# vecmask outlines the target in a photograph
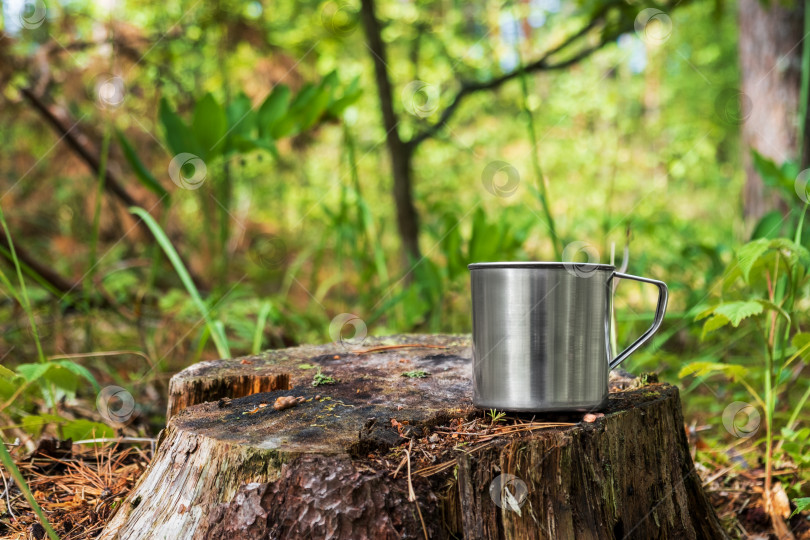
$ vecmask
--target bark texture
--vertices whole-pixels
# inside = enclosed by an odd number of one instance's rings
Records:
[[[807,156],[800,156],[798,146],[798,128],[804,7],[804,2],[762,2],[758,0],[739,0],[739,52],[742,75],[742,93],[739,97],[739,120],[743,121],[742,134],[746,180],[744,191],[744,214],[755,221],[769,211],[777,209],[777,198],[768,193],[759,175],[754,170],[750,153],[751,148],[779,164],[788,159],[802,158],[803,163],[807,164]],[[733,92],[719,99],[738,99]],[[722,108],[735,107],[727,103],[719,103]],[[806,135],[804,154],[808,148]]]
[[[367,454],[428,435],[434,427],[454,418],[481,415],[471,406],[470,349],[468,337],[413,335],[367,340],[364,350],[344,350],[340,345],[310,346],[268,352],[258,356],[199,364],[175,376],[171,388],[204,388],[185,399],[161,436],[155,459],[104,531],[100,538],[200,539],[313,538],[362,539],[399,538],[495,538],[721,538],[725,535],[703,492],[688,451],[677,388],[662,384],[641,385],[640,380],[613,376],[609,404],[597,422],[531,432],[518,437],[464,447],[456,452],[457,466],[431,476],[411,475],[416,501],[409,500],[405,469],[394,479],[390,470],[379,470]],[[213,380],[287,381],[289,388],[238,397],[264,383],[214,384]],[[291,409],[275,410],[272,405],[278,396],[300,396],[304,401]],[[314,388],[311,383],[317,368],[338,382]],[[537,420],[578,422],[581,416],[547,414]],[[419,369],[431,374],[424,379],[405,378],[401,373]],[[445,347],[369,349],[401,344]],[[508,476],[509,498],[498,487]]]

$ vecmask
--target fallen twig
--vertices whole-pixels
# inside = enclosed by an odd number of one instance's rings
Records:
[[[420,348],[443,349],[447,349],[447,346],[432,345],[412,344],[404,344],[400,345],[390,345],[374,347],[364,350],[354,351],[354,354],[359,355],[385,351],[390,350],[406,348]]]
[[[424,520],[418,502],[417,502],[415,493],[413,489],[411,473],[411,463],[410,461],[411,451],[413,444],[413,439],[410,439],[408,449],[406,449],[407,469],[407,479],[409,495],[408,496],[408,500],[414,503],[418,513],[425,537],[425,540],[429,540],[429,538]]]

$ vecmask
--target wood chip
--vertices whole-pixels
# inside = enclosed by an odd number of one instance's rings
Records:
[[[307,400],[301,396],[297,397],[293,396],[280,396],[275,402],[273,406],[274,409],[279,411],[293,407]]]

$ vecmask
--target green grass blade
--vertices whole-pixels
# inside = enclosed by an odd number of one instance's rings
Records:
[[[46,358],[44,354],[30,301],[22,272],[21,265],[16,253],[9,229],[7,225],[2,207],[0,205],[0,221],[6,237],[8,246],[18,277],[20,288],[20,292],[19,296],[30,323],[39,359],[41,362],[45,362]]]
[[[18,487],[23,493],[27,501],[39,518],[50,539],[53,540],[59,540],[59,537],[50,524],[34,497],[7,449],[5,443],[0,440],[0,460],[5,468],[13,479]]]
[[[230,358],[231,356],[227,340],[224,333],[222,325],[217,325],[210,315],[209,311],[201,297],[192,279],[171,242],[157,222],[144,209],[137,207],[131,207],[129,211],[142,219],[147,225],[174,268],[176,272],[203,318],[215,344],[219,355],[223,358]]]
[[[264,301],[261,306],[257,317],[257,321],[254,334],[251,352],[255,355],[261,352],[263,332],[267,320],[272,307],[271,303],[268,301]]]

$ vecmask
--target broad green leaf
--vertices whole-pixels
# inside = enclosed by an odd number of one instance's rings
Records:
[[[69,396],[74,396],[78,387],[78,375],[71,370],[59,364],[52,363],[50,369],[48,369],[41,379],[49,383]],[[47,399],[51,398],[48,392],[43,388],[43,393]]]
[[[92,421],[85,419],[69,420],[61,426],[63,437],[71,439],[75,441],[99,438],[111,438],[116,436],[116,432],[113,428],[102,423]]]
[[[324,86],[319,89],[317,93],[310,102],[305,110],[301,112],[298,130],[302,132],[307,130],[314,126],[326,111],[331,99],[331,91],[329,87]]]
[[[793,336],[791,343],[796,349],[796,353],[806,362],[810,361],[810,333],[800,332]]]
[[[205,160],[216,156],[223,152],[228,126],[226,113],[220,104],[216,101],[211,93],[207,93],[201,100],[196,103],[192,123],[193,133],[202,151],[201,157]]]
[[[785,219],[781,212],[777,211],[773,211],[764,215],[755,226],[751,236],[751,240],[763,238],[771,239],[779,236]]]
[[[231,140],[236,136],[241,136],[245,138],[251,138],[257,126],[257,113],[253,110],[253,106],[249,97],[243,92],[239,92],[235,98],[229,103],[226,109],[226,113]]]
[[[31,383],[36,381],[42,377],[53,365],[52,363],[37,363],[35,364],[22,364],[16,367],[17,373],[23,377],[27,382]]]
[[[798,498],[791,500],[796,507],[796,509],[792,512],[790,516],[791,518],[795,515],[806,510],[810,509],[810,497],[803,498]]]
[[[301,131],[300,127],[302,118],[307,112],[309,105],[318,93],[320,88],[308,82],[296,95],[290,104],[286,114],[274,124],[271,130],[271,134],[274,139],[295,135]]]
[[[290,90],[286,85],[278,84],[273,89],[259,108],[258,117],[258,129],[260,138],[271,138],[271,134],[273,129],[276,124],[287,112],[291,94]]]
[[[196,140],[193,136],[190,129],[176,113],[172,109],[166,98],[161,98],[159,109],[159,116],[164,129],[165,135],[170,151],[175,155],[182,153],[191,153],[201,157],[202,151]]]
[[[280,157],[278,150],[273,139],[268,136],[267,138],[259,139],[252,141],[255,147],[267,150],[272,154],[274,158],[279,159]]]
[[[353,79],[349,85],[345,88],[341,97],[334,100],[328,107],[329,114],[338,119],[347,108],[356,102],[362,95],[362,90],[359,86],[359,76]]]
[[[704,361],[700,361],[690,363],[681,369],[678,374],[679,379],[691,375],[700,377],[716,373],[722,373],[727,377],[735,381],[743,378],[749,372],[744,366],[736,364],[728,364]]]
[[[90,382],[93,388],[96,393],[100,392],[101,388],[92,373],[83,366],[69,360],[62,360],[58,364]]]
[[[737,263],[742,273],[743,279],[748,282],[751,269],[760,257],[768,251],[770,240],[765,238],[761,238],[750,242],[742,246],[737,252]]]
[[[20,422],[23,430],[35,437],[39,437],[44,427],[50,424],[61,424],[66,421],[63,417],[51,414],[42,414],[40,415],[32,415],[24,416]]]
[[[701,320],[709,316],[714,314],[714,311],[716,306],[711,306],[701,311],[696,315],[694,320],[697,321]]]
[[[320,88],[329,88],[332,92],[339,84],[339,80],[338,75],[336,70],[332,70],[323,78],[320,84]]]
[[[4,378],[5,379],[12,379],[17,376],[15,372],[9,369],[4,366],[0,365],[0,377]]]
[[[763,313],[764,306],[758,301],[737,301],[735,302],[729,302],[721,304],[715,307],[714,311],[715,315],[720,315],[725,316],[734,327],[738,327],[741,321],[749,317]]]
[[[707,334],[713,331],[723,327],[727,325],[730,321],[726,316],[719,314],[715,314],[709,319],[705,322],[703,327],[701,339],[705,338]]]
[[[121,130],[116,130],[116,134],[123,153],[125,158],[131,166],[136,177],[141,183],[145,187],[161,198],[163,203],[168,206],[170,201],[168,193],[146,167],[140,159],[131,144]]]
[[[752,149],[751,151],[753,164],[755,169],[759,174],[766,185],[773,187],[782,188],[787,185],[792,189],[793,179],[784,179],[782,169],[772,160],[764,156]]]

